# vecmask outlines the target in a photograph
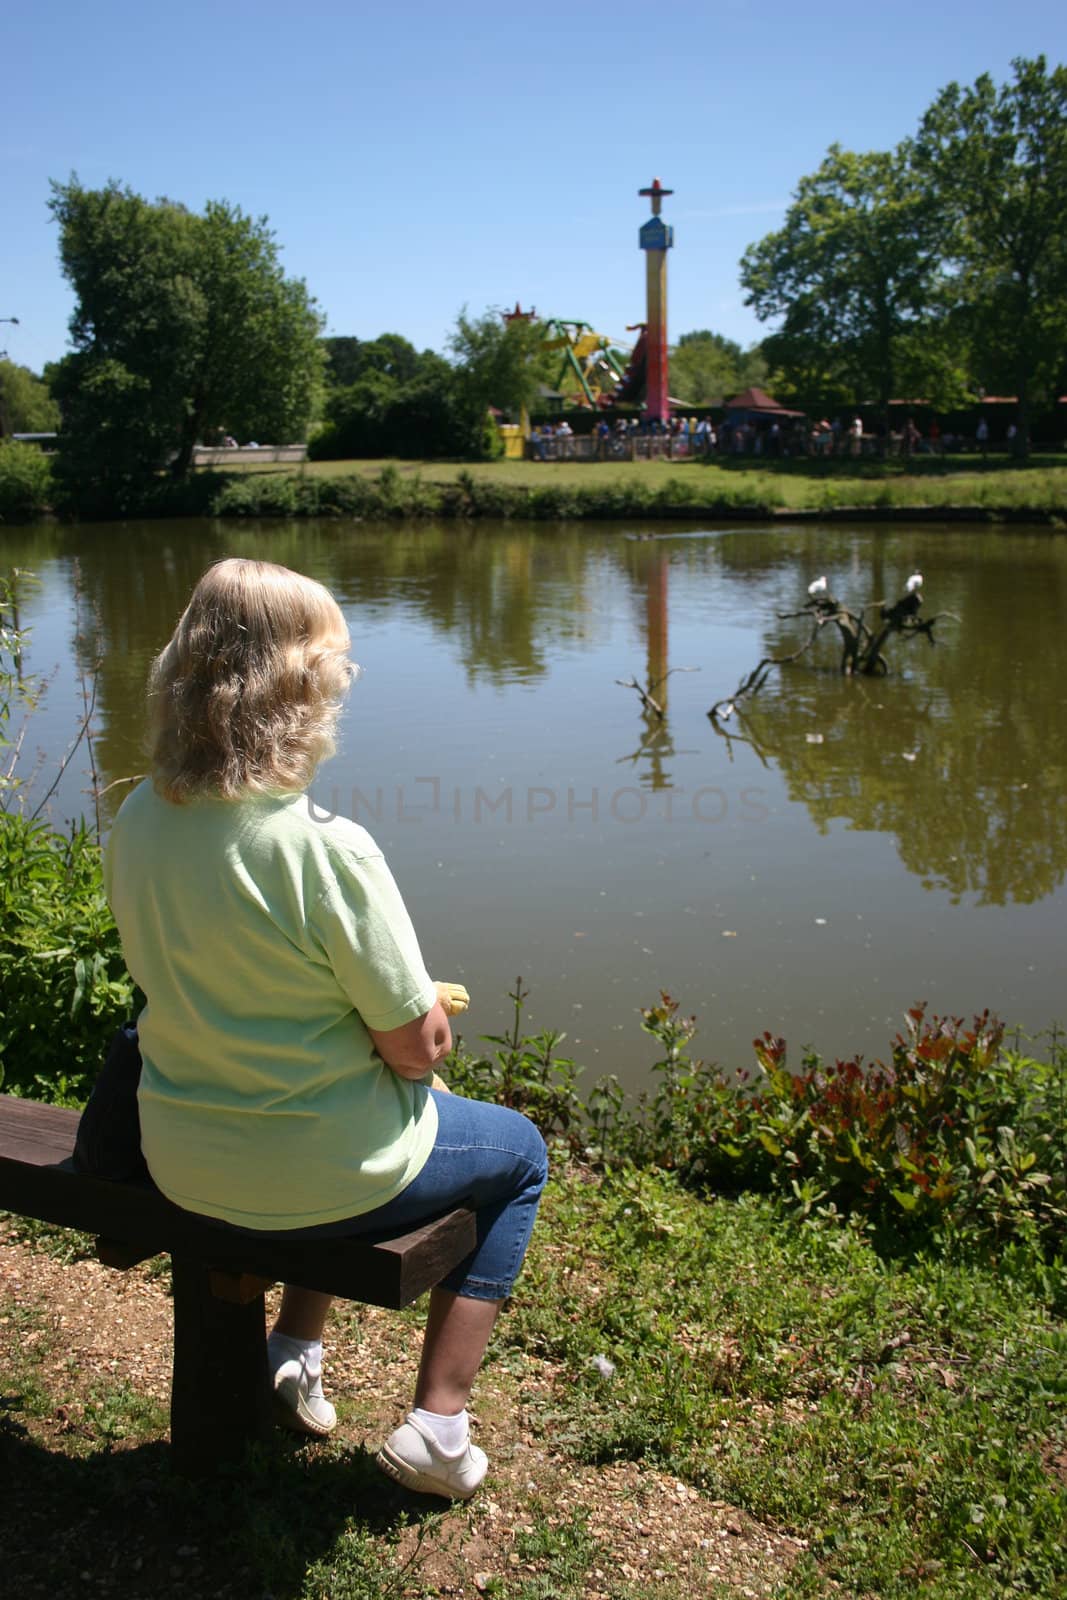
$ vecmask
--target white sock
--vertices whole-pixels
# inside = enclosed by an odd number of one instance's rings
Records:
[[[321,1374],[323,1355],[322,1340],[304,1340],[295,1338],[273,1331],[268,1338],[268,1353],[271,1370],[275,1370],[288,1360],[302,1360],[309,1377],[313,1379]]]
[[[454,1415],[442,1415],[420,1408],[415,1408],[411,1414],[433,1434],[445,1455],[456,1455],[462,1452],[469,1440],[469,1420],[466,1408]]]

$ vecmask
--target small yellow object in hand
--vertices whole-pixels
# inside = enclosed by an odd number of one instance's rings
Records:
[[[468,991],[461,983],[439,982],[435,983],[438,999],[447,1016],[455,1016],[464,1012],[468,1009],[470,998]]]

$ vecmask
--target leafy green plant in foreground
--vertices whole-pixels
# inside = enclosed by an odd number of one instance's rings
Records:
[[[128,1012],[134,991],[122,959],[118,937],[103,890],[99,843],[82,822],[64,833],[26,813],[25,792],[18,769],[22,735],[17,719],[33,712],[38,699],[39,683],[22,671],[27,632],[20,623],[20,597],[35,579],[18,569],[0,580],[0,1085],[3,1089],[65,1104],[85,1100],[100,1069],[111,1033]],[[87,733],[92,698],[78,738]]]
[[[945,1243],[957,1237],[997,1248],[1012,1239],[1052,1249],[1067,1222],[1064,1176],[1067,1145],[1063,1117],[1065,1052],[1057,1047],[1049,1064],[1027,1059],[1003,1048],[1003,1028],[985,1013],[966,1028],[960,1019],[927,1018],[924,1006],[911,1010],[885,1064],[854,1058],[826,1063],[809,1051],[797,1072],[787,1070],[785,1042],[768,1034],[755,1041],[756,1077],[742,1071],[735,1079],[690,1058],[686,1046],[691,1023],[679,1023],[676,1003],[664,995],[659,1006],[643,1012],[646,1029],[666,1046],[658,1086],[645,1119],[657,1147],[643,1153],[718,1191],[756,1190],[776,1195],[802,1215],[837,1211],[861,1215],[882,1232],[913,1240],[939,1235]]]
[[[826,1221],[849,1214],[874,1230],[885,1248],[972,1245],[996,1251],[1015,1249],[1051,1263],[1063,1290],[1062,1241],[1067,1215],[1067,1049],[1055,1038],[1050,1061],[1040,1062],[1004,1048],[1002,1026],[985,1013],[968,1029],[960,1019],[927,1018],[924,1006],[911,1010],[885,1064],[854,1058],[826,1063],[809,1050],[796,1073],[787,1070],[785,1042],[768,1034],[755,1041],[756,1069],[730,1074],[690,1052],[695,1024],[669,995],[642,1012],[642,1025],[662,1051],[652,1070],[656,1086],[631,1104],[614,1078],[600,1079],[583,1101],[575,1062],[557,1054],[562,1034],[523,1035],[522,1009],[526,996],[520,979],[512,996],[516,1014],[509,1035],[487,1037],[495,1052],[474,1058],[460,1046],[449,1063],[450,1081],[462,1092],[494,1098],[527,1112],[545,1132],[595,1160],[674,1170],[689,1185],[721,1193],[763,1192],[785,1203],[797,1217]]]
[[[134,989],[123,962],[118,937],[102,888],[99,847],[83,825],[66,834],[12,813],[0,815],[0,1082],[4,1090],[64,1104],[85,1100],[100,1069],[111,1033],[129,1012]]]
[[[564,1035],[548,1029],[534,1035],[522,1034],[523,1009],[528,995],[519,977],[509,997],[513,1003],[513,1023],[508,1035],[482,1035],[482,1042],[496,1047],[492,1055],[472,1056],[460,1046],[450,1058],[448,1082],[454,1090],[521,1110],[544,1131],[580,1144],[585,1108],[576,1091],[580,1069],[573,1060],[555,1053]]]

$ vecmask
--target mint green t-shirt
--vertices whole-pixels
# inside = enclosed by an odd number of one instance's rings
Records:
[[[401,1079],[376,1054],[367,1030],[388,1031],[425,1014],[437,1000],[408,914],[381,852],[363,829],[342,817],[320,820],[305,794],[171,804],[144,781],[128,796],[115,821],[105,857],[105,882],[130,972],[148,999],[138,1023],[143,1063],[139,1099],[143,1151],[154,1180],[168,1198],[187,1209],[251,1228],[278,1231],[336,1221],[371,1210],[393,1198],[417,1175],[430,1153],[437,1130],[436,1106],[424,1083]]]

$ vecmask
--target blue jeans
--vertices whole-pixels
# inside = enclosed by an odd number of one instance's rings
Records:
[[[358,1217],[291,1232],[287,1237],[328,1238],[389,1230],[427,1220],[466,1201],[476,1212],[477,1247],[442,1282],[442,1286],[464,1297],[493,1300],[507,1297],[521,1268],[548,1173],[546,1146],[539,1132],[525,1116],[508,1108],[431,1089],[438,1113],[438,1131],[431,1154],[415,1179],[391,1201]]]

